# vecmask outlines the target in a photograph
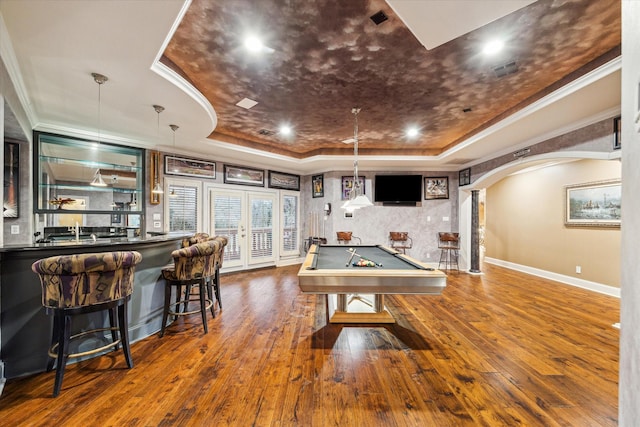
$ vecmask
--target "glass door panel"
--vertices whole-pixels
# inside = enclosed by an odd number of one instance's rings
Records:
[[[211,190],[210,225],[211,235],[219,235],[227,237],[228,241],[224,254],[223,267],[235,267],[244,265],[243,249],[245,245],[246,237],[246,227],[243,220],[244,216],[245,195],[242,191]]]

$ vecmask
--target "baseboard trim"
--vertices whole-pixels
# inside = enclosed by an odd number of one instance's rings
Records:
[[[485,257],[483,262],[496,265],[529,274],[547,279],[552,280],[588,290],[599,293],[615,297],[620,298],[620,288],[610,286],[595,282],[585,280],[552,272],[510,262],[489,257]]]

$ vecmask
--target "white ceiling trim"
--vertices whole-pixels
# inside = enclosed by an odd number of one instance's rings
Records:
[[[450,156],[481,141],[491,135],[514,124],[528,116],[547,107],[560,100],[621,69],[622,61],[620,56],[606,64],[586,74],[562,87],[548,95],[518,111],[496,124],[482,131],[443,153],[443,158]]]

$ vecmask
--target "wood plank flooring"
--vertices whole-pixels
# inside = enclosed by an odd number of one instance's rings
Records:
[[[54,372],[8,381],[0,401],[0,426],[477,426],[617,426],[619,331],[610,325],[619,321],[619,300],[491,265],[484,265],[482,277],[451,272],[443,296],[386,296],[387,307],[399,322],[394,325],[326,325],[324,297],[299,293],[295,266],[222,275],[223,310],[213,319],[209,317],[209,333],[204,336],[198,315],[181,319],[167,329],[164,339],[154,335],[131,346],[135,367],[128,371],[121,352],[68,366],[59,398],[51,398]]]

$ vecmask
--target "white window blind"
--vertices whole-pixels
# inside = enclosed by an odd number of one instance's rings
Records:
[[[219,195],[215,195],[213,202],[214,228],[214,235],[226,236],[228,240],[228,244],[225,248],[224,257],[224,261],[237,260],[241,259],[240,242],[238,238],[238,232],[242,215],[242,198],[235,196]]]
[[[284,195],[282,198],[283,231],[282,250],[283,253],[297,252],[298,248],[298,197],[293,195]]]
[[[191,231],[196,232],[198,227],[197,220],[198,198],[198,193],[196,187],[169,185],[169,195],[167,198],[169,205],[169,231]]]
[[[251,200],[251,259],[262,258],[269,258],[273,256],[273,200],[255,198]]]

